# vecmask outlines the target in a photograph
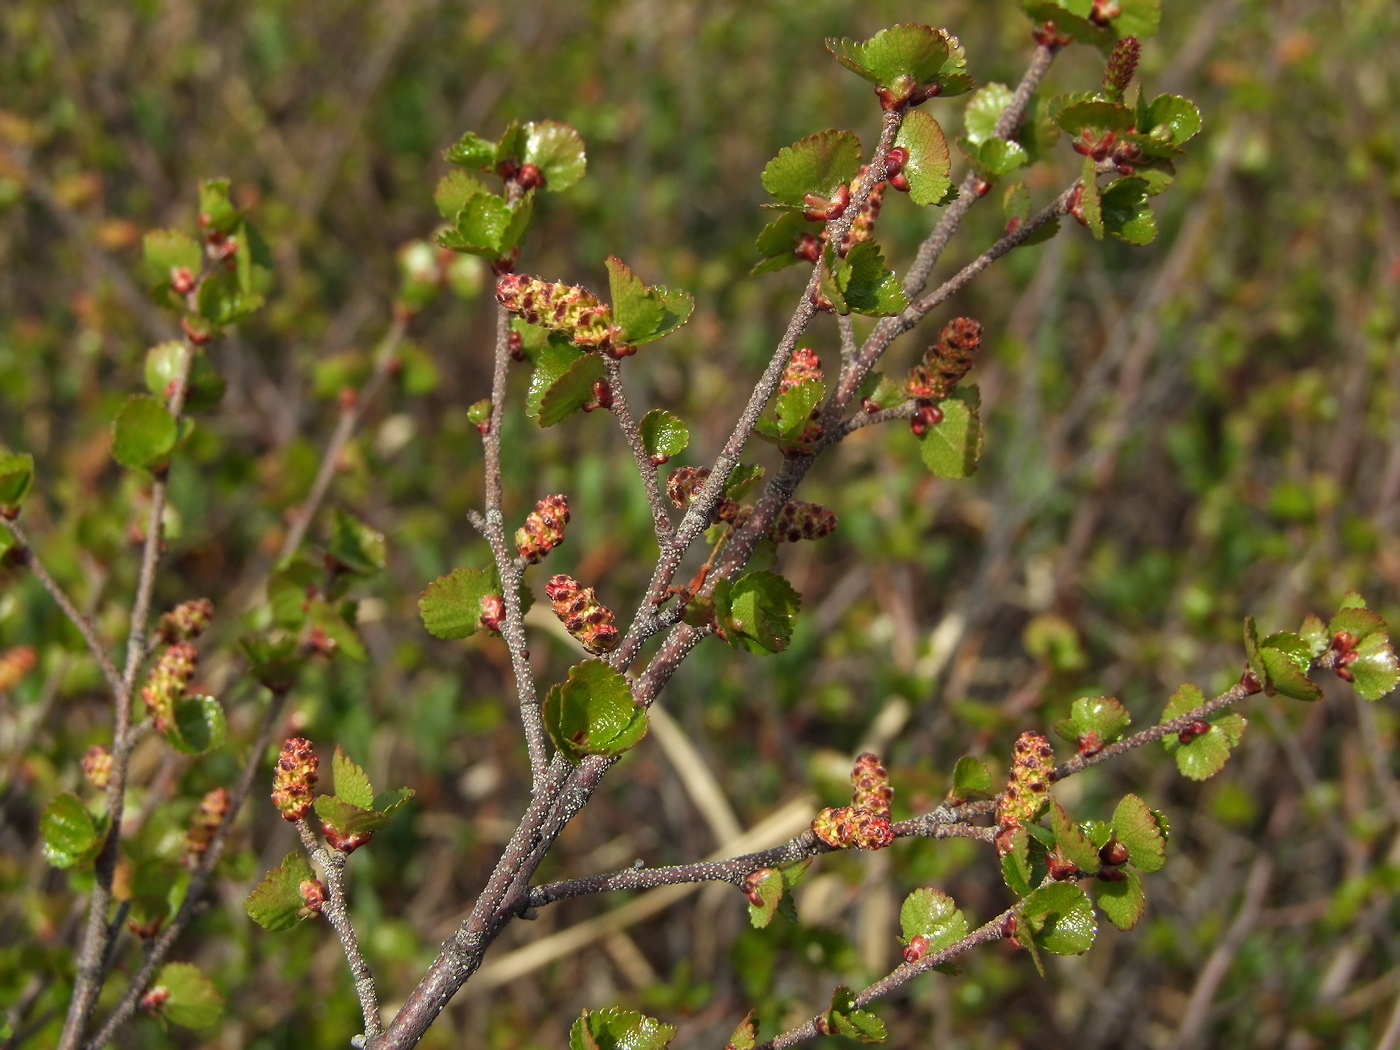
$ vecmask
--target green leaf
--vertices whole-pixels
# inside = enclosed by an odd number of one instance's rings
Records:
[[[0,446],[0,514],[13,515],[31,487],[34,475],[34,460],[31,453],[7,453]]]
[[[765,468],[755,464],[736,463],[725,483],[724,494],[730,499],[741,500],[753,490],[756,485],[765,475]]]
[[[460,567],[432,582],[422,593],[419,600],[419,612],[426,629],[436,637],[446,639],[466,638],[481,628],[482,600],[485,596],[501,594],[501,587],[494,569]]]
[[[1320,618],[1312,614],[1307,614],[1300,629],[1299,635],[1307,647],[1309,654],[1312,659],[1319,657],[1330,648],[1332,635]]]
[[[1246,720],[1236,712],[1211,714],[1206,720],[1211,727],[1208,731],[1182,744],[1178,735],[1169,734],[1162,739],[1167,753],[1173,755],[1182,774],[1192,780],[1204,780],[1220,770],[1228,759],[1231,750],[1240,740],[1247,725]],[[1161,721],[1170,721],[1203,704],[1206,700],[1200,689],[1191,683],[1185,683],[1170,697]]]
[[[797,444],[811,420],[813,411],[817,408],[825,395],[825,385],[819,378],[808,379],[777,395],[773,403],[772,414],[761,416],[754,429],[761,437],[782,444]]]
[[[1050,809],[1051,827],[1054,833],[1056,845],[1064,859],[1073,864],[1081,871],[1090,874],[1096,873],[1101,866],[1097,848],[1086,834],[1069,817],[1057,799],[1051,799]]]
[[[318,817],[326,824],[345,836],[376,832],[389,824],[388,815],[368,808],[355,805],[339,797],[319,794],[313,801],[313,807]]]
[[[907,392],[902,384],[879,372],[871,371],[866,376],[856,394],[856,399],[863,403],[867,401],[878,411],[896,407],[908,400]]]
[[[1278,632],[1260,642],[1258,653],[1266,671],[1267,680],[1273,691],[1297,700],[1314,701],[1322,698],[1322,690],[1308,678],[1307,673],[1311,664],[1311,653],[1306,642],[1298,635],[1287,632]]]
[[[239,641],[239,646],[248,660],[252,674],[262,684],[274,690],[284,690],[290,688],[308,657],[302,653],[295,635],[279,632],[273,637],[262,637],[251,634],[243,636]]]
[[[1097,928],[1092,905],[1082,890],[1072,883],[1058,882],[1035,889],[1022,903],[1020,914],[1030,929],[1037,946],[1054,954],[1081,954],[1091,948]]]
[[[546,728],[559,751],[575,765],[586,755],[617,755],[636,745],[646,734],[648,725],[647,710],[633,701],[630,688],[624,676],[600,660],[589,660],[570,669],[568,680],[551,688],[545,699],[543,713]]]
[[[961,139],[959,145],[978,175],[988,182],[993,182],[1028,163],[1028,156],[1024,148],[1017,142],[999,139],[993,139],[976,147]]]
[[[444,157],[447,161],[460,167],[478,170],[490,170],[495,166],[496,144],[479,136],[472,132],[466,132],[459,141],[444,152]]]
[[[801,604],[801,598],[785,578],[773,572],[765,570],[744,575],[727,588],[722,609],[718,586],[714,595],[721,624],[731,645],[759,654],[778,652],[786,649],[791,638],[793,622]]]
[[[743,1019],[729,1037],[724,1050],[754,1050],[757,1044],[758,1023],[754,1016],[752,1009]]]
[[[524,146],[519,161],[536,165],[545,177],[545,188],[551,191],[561,191],[575,185],[586,173],[586,157],[584,141],[571,125],[551,120],[526,123],[523,128]]]
[[[684,422],[674,415],[662,409],[653,409],[645,414],[640,421],[639,428],[641,439],[648,456],[654,459],[661,457],[669,458],[678,454],[688,446],[689,434]]]
[[[1098,881],[1095,885],[1095,901],[1097,906],[1117,929],[1125,932],[1133,929],[1145,913],[1146,903],[1140,876],[1133,869],[1119,869],[1123,877],[1120,881]]]
[[[880,248],[873,240],[866,240],[855,245],[843,259],[828,248],[824,257],[828,266],[820,289],[834,304],[839,314],[855,313],[870,316],[892,316],[907,308],[908,301],[895,274],[885,266]]]
[[[1096,164],[1092,157],[1085,156],[1080,183],[1082,189],[1079,201],[1080,214],[1086,226],[1097,240],[1103,240],[1105,227],[1101,194],[1097,183]]]
[[[249,316],[264,305],[264,296],[253,289],[251,262],[243,263],[244,249],[240,249],[238,256],[242,272],[217,269],[204,276],[196,294],[196,308],[199,316],[217,327],[230,324]]]
[[[922,110],[911,110],[905,114],[894,144],[905,148],[909,155],[902,171],[909,184],[909,194],[912,201],[920,206],[945,204],[952,187],[950,151],[942,127],[931,115]]]
[[[1374,701],[1392,692],[1400,681],[1400,666],[1394,649],[1387,635],[1383,633],[1375,633],[1364,638],[1355,648],[1357,656],[1347,669],[1351,672],[1355,690],[1365,699]]]
[[[772,272],[808,261],[794,254],[804,233],[817,236],[822,224],[806,219],[800,211],[784,211],[767,224],[757,238],[756,246],[762,258],[751,270],[751,276]]]
[[[516,325],[524,333],[546,333],[548,337],[543,339],[532,349],[526,339],[526,352],[531,356],[535,366],[527,396],[526,413],[532,418],[539,419],[541,402],[546,394],[569,370],[577,362],[586,357],[597,357],[581,349],[562,333],[548,333],[541,327],[522,324]],[[600,366],[596,378],[601,378],[603,371]],[[589,398],[593,397],[589,380]]]
[[[1009,888],[1019,896],[1024,897],[1043,881],[1048,871],[1046,846],[1039,839],[1032,837],[1028,829],[1024,826],[1012,832],[1010,849],[1000,858],[1003,878]]]
[[[1090,754],[1119,739],[1131,720],[1126,710],[1115,697],[1082,697],[1073,702],[1070,716],[1057,722],[1055,726],[1056,731],[1063,739],[1076,743],[1081,753]]]
[[[570,1028],[569,1050],[664,1050],[675,1036],[675,1027],[635,1011],[610,1008],[591,1012],[586,1008]]]
[[[609,256],[605,262],[609,276],[611,297],[615,321],[621,332],[621,342],[634,346],[657,340],[674,331],[688,320],[694,310],[694,299],[685,292],[668,290],[663,286],[647,286],[617,257]]]
[[[883,29],[867,41],[859,42],[849,39],[827,39],[826,46],[842,65],[888,92],[896,102],[909,99],[914,92],[921,91],[925,97],[958,95],[970,89],[973,81],[965,72],[965,54],[957,39],[944,30],[922,25],[904,24]]]
[[[1114,180],[1100,194],[1104,229],[1114,237],[1127,243],[1139,245],[1150,243],[1156,236],[1155,220],[1148,200],[1148,184],[1145,179],[1136,176]]]
[[[320,630],[326,638],[335,643],[335,652],[357,663],[367,663],[368,654],[352,622],[354,618],[354,603],[342,603],[339,610],[324,599],[317,598],[310,601],[307,608],[307,623]]]
[[[847,185],[858,174],[861,161],[861,147],[858,138],[849,131],[828,130],[802,139],[791,146],[785,147],[766,166],[761,178],[763,187],[783,206],[802,210],[807,207],[804,198],[808,193],[829,199],[840,186]]]
[[[201,225],[208,229],[227,234],[232,233],[241,221],[241,212],[232,202],[230,195],[230,180],[225,178],[203,180],[199,187],[199,210]]]
[[[883,1042],[886,1036],[884,1025],[875,1014],[856,1006],[854,993],[844,986],[839,986],[834,992],[830,1007],[825,1015],[828,1031],[861,1042]]]
[[[294,851],[286,856],[280,866],[271,870],[254,889],[245,902],[245,909],[248,915],[268,932],[276,932],[291,928],[311,915],[304,910],[305,904],[299,888],[301,883],[315,878],[307,861],[300,852]]]
[[[341,568],[360,576],[369,576],[382,569],[387,561],[384,536],[338,506],[334,513],[332,528],[327,548],[329,554]]]
[[[981,760],[971,755],[964,755],[958,759],[953,772],[952,783],[949,793],[949,801],[963,801],[983,797],[989,797],[993,791],[993,782],[989,769]]]
[[[769,868],[753,874],[747,884],[762,901],[761,906],[756,906],[750,901],[748,908],[749,921],[754,928],[765,928],[777,913],[779,903],[786,888],[782,873],[779,869]]]
[[[462,210],[471,199],[479,195],[490,195],[490,191],[482,181],[461,170],[454,170],[449,172],[440,179],[434,191],[434,201],[442,218],[455,225],[456,221]]]
[[[172,1023],[191,1029],[206,1029],[215,1025],[222,1015],[225,999],[211,980],[191,963],[173,962],[164,965],[152,982],[152,988],[162,988],[169,994],[157,1007],[158,1013]]]
[[[319,586],[323,579],[324,571],[305,558],[297,557],[272,574],[267,585],[268,600],[274,625],[298,631],[306,622],[311,597],[319,592]]]
[[[996,125],[1002,113],[1012,102],[1014,95],[1011,89],[1004,84],[992,82],[974,92],[964,108],[964,138],[976,147],[993,139]]]
[[[216,697],[205,695],[187,695],[176,698],[172,710],[173,719],[165,735],[175,749],[186,754],[204,754],[221,746],[224,742],[226,729],[224,712]]]
[[[105,833],[104,826],[87,809],[77,795],[67,792],[55,796],[45,808],[40,818],[39,828],[44,857],[53,867],[64,868],[84,866],[92,861],[101,848]]]
[[[595,400],[593,389],[595,383],[604,377],[606,369],[602,359],[596,354],[585,353],[577,357],[552,385],[542,392],[539,399],[538,423],[542,428],[555,425]]]
[[[1057,97],[1051,100],[1048,111],[1051,120],[1063,131],[1076,136],[1085,131],[1096,140],[1110,133],[1127,132],[1135,126],[1136,115],[1133,109],[1120,103],[1106,100],[1092,95],[1072,94]]]
[[[914,936],[924,936],[928,943],[926,951],[937,951],[967,936],[968,924],[964,915],[956,906],[953,898],[935,888],[919,888],[910,893],[903,902],[900,911],[901,943],[907,944]]]
[[[167,401],[181,372],[187,348],[182,341],[171,340],[156,345],[147,352],[144,373],[147,390],[162,401]],[[189,412],[205,411],[216,406],[224,394],[227,383],[215,370],[203,350],[196,348],[186,388],[184,411]]]
[[[377,808],[374,803],[374,792],[370,781],[364,769],[347,756],[338,744],[332,762],[332,783],[335,796],[361,809],[372,810]]]
[[[500,197],[490,193],[478,193],[466,199],[455,218],[453,226],[440,232],[436,239],[438,244],[446,248],[494,259],[509,252],[524,234],[533,211],[533,195],[527,194],[513,207]]]
[[[1153,142],[1177,148],[1201,131],[1202,121],[1198,107],[1188,99],[1172,95],[1160,95],[1145,105],[1139,100],[1139,109],[1135,119],[1137,128],[1140,134]]]
[[[201,273],[203,253],[198,242],[182,231],[171,229],[160,229],[147,232],[143,239],[143,255],[149,281],[154,286],[169,286],[171,269],[180,268],[188,270],[192,276],[197,277]]]
[[[114,423],[113,457],[121,464],[132,469],[156,469],[166,464],[180,437],[178,422],[159,400],[145,395],[136,395],[126,400]]]
[[[968,477],[976,471],[982,448],[982,430],[979,417],[980,395],[976,384],[955,388],[948,397],[937,404],[944,418],[937,424],[928,428],[919,439],[921,460],[936,477],[952,479]]]
[[[1154,811],[1137,795],[1129,794],[1122,799],[1116,808],[1112,820],[1112,833],[1128,851],[1130,864],[1144,872],[1153,872],[1161,869],[1165,862],[1165,849],[1166,837]]]

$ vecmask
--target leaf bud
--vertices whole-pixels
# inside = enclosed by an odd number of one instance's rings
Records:
[[[298,891],[304,903],[304,907],[297,912],[300,917],[308,918],[322,913],[326,897],[326,887],[318,880],[313,878],[300,881]]]
[[[1198,737],[1210,731],[1211,724],[1201,719],[1196,719],[1178,733],[1178,739],[1181,744],[1188,744]]]
[[[904,962],[911,964],[918,962],[926,951],[930,942],[926,935],[918,934],[911,938],[903,950],[902,955]]]
[[[903,146],[894,146],[886,153],[885,168],[887,178],[900,174],[909,158],[909,151]]]
[[[480,603],[482,611],[479,619],[482,626],[488,630],[499,633],[505,614],[503,599],[500,595],[484,595]]]
[[[1108,842],[1099,850],[1098,854],[1101,862],[1112,867],[1117,867],[1127,862],[1130,856],[1129,851],[1115,836],[1110,838]]]
[[[326,822],[322,822],[321,831],[328,845],[333,849],[346,854],[353,852],[372,838],[373,832],[368,831],[354,832],[345,832]]]

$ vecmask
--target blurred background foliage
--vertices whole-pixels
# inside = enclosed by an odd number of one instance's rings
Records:
[[[1207,122],[1157,209],[1160,238],[1145,250],[1095,242],[1073,222],[1048,244],[1012,253],[895,352],[900,373],[951,315],[975,315],[988,327],[979,368],[989,435],[981,471],[967,483],[933,480],[903,425],[858,433],[817,469],[802,494],[841,515],[833,538],[783,554],[805,606],[791,650],[764,661],[705,642],[663,698],[694,754],[650,740],[631,753],[545,865],[544,878],[697,858],[773,814],[846,801],[850,753],[870,741],[888,758],[904,816],[938,801],[958,754],[975,751],[999,768],[1020,729],[1047,729],[1080,695],[1115,694],[1144,725],[1183,679],[1219,690],[1240,673],[1242,615],[1283,630],[1356,588],[1393,624],[1400,622],[1400,362],[1395,305],[1400,274],[1399,8],[1387,0],[1170,0],[1139,70],[1149,90],[1193,97]],[[574,190],[548,199],[519,269],[601,289],[606,254],[698,298],[692,323],[626,366],[634,410],[663,405],[690,423],[694,463],[716,451],[802,287],[796,271],[751,280],[763,164],[782,146],[823,127],[851,127],[873,143],[879,112],[867,86],[837,67],[821,41],[921,19],[959,33],[978,81],[1016,82],[1031,47],[1015,3],[796,0],[446,3],[430,0],[72,3],[10,0],[0,8],[0,443],[35,453],[42,473],[24,516],[42,555],[112,639],[121,638],[137,561],[130,537],[144,494],[109,458],[110,421],[170,322],[141,298],[138,242],[148,227],[193,228],[197,180],[224,174],[273,248],[278,284],[267,309],[211,350],[229,390],[172,474],[169,547],[157,607],[207,594],[219,610],[201,675],[230,708],[231,746],[195,764],[148,740],[136,755],[133,834],[152,843],[179,833],[200,794],[233,778],[264,699],[230,655],[293,510],[306,494],[343,386],[358,383],[390,318],[399,246],[431,232],[442,150],[469,128],[494,138],[511,118],[571,121],[589,144],[590,175]],[[973,953],[960,976],[924,978],[878,1008],[895,1046],[1370,1047],[1395,1026],[1400,992],[1400,808],[1394,702],[1367,707],[1331,686],[1321,704],[1252,700],[1244,747],[1214,781],[1184,782],[1161,753],[1140,753],[1057,789],[1076,817],[1105,817],[1124,790],[1137,790],[1172,820],[1170,863],[1148,883],[1149,917],[1130,935],[1104,929],[1087,957],[1052,960],[1049,981],[1007,946]],[[412,785],[418,801],[351,864],[352,907],[391,1010],[465,911],[522,807],[528,774],[499,640],[437,643],[418,624],[416,596],[434,576],[487,555],[463,517],[482,502],[480,446],[465,407],[488,392],[493,307],[486,274],[475,298],[443,298],[415,320],[406,366],[347,450],[314,542],[324,542],[331,506],[345,506],[387,535],[390,563],[359,595],[369,664],[320,664],[299,681],[286,731],[347,748],[382,786]],[[565,902],[511,929],[425,1046],[557,1047],[578,1010],[617,1002],[681,1024],[677,1047],[717,1046],[751,1005],[770,1035],[893,965],[900,898],[918,884],[943,887],[977,921],[1009,903],[988,850],[965,843],[904,842],[880,854],[823,859],[798,888],[802,925],[749,930],[740,894],[720,886],[624,914],[625,897]],[[111,733],[103,686],[74,633],[29,576],[0,568],[0,653],[32,645],[39,665],[1,695],[0,994],[51,1044],[70,986],[83,882],[47,867],[37,848],[37,813],[58,790],[81,788],[78,756]],[[323,925],[267,936],[243,915],[242,897],[294,840],[261,791],[251,799],[212,908],[176,950],[212,975],[230,1000],[224,1025],[201,1037],[138,1018],[119,1046],[344,1047],[358,1015],[340,949]],[[508,513],[518,519],[547,491],[568,493],[575,525],[548,568],[575,573],[619,611],[634,604],[654,555],[644,498],[603,412],[539,432],[517,412],[506,425]],[[898,267],[934,219],[891,194],[877,234]],[[991,243],[1004,223],[994,195],[972,212],[935,280]],[[1060,55],[1044,93],[1093,88],[1101,58],[1082,46]],[[531,653],[546,685],[577,657],[540,619]],[[1041,203],[1076,178],[1080,160],[1064,143],[1030,187]],[[838,338],[828,318],[808,338],[834,369]],[[710,770],[724,802],[697,810],[692,786]],[[589,921],[553,954],[516,951]],[[962,103],[929,103],[953,134]],[[119,947],[118,974],[140,959],[130,938]]]

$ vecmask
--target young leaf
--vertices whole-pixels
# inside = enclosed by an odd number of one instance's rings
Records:
[[[1163,744],[1167,752],[1175,757],[1179,771],[1192,780],[1204,780],[1220,770],[1228,759],[1230,751],[1240,740],[1247,724],[1244,718],[1235,712],[1214,714],[1205,720],[1210,728],[1205,732],[1183,741],[1180,736],[1170,734],[1163,738]],[[1200,689],[1193,684],[1185,683],[1170,698],[1161,721],[1169,721],[1203,704],[1205,699]]]
[[[1028,156],[1024,148],[1017,142],[1000,139],[992,139],[976,147],[960,140],[959,145],[978,175],[988,182],[992,182],[1028,164]]]
[[[785,650],[791,638],[792,625],[801,604],[801,598],[786,579],[776,573],[764,570],[743,575],[729,587],[721,622],[731,645],[741,646],[754,653],[765,654]]]
[[[595,400],[594,384],[604,376],[606,370],[603,362],[597,354],[581,353],[538,398],[538,421],[541,428],[555,425]]]
[[[294,851],[287,855],[279,866],[271,870],[254,889],[245,902],[245,910],[250,917],[270,933],[291,928],[311,915],[304,907],[304,901],[299,888],[302,882],[312,879],[314,875],[307,861],[300,852]]]
[[[964,109],[964,138],[974,146],[979,146],[993,138],[996,125],[1002,113],[1013,100],[1013,92],[1006,85],[994,82],[986,85],[972,94]]]
[[[827,39],[826,46],[841,64],[885,91],[891,102],[911,101],[914,105],[928,97],[957,95],[969,90],[973,81],[964,71],[966,63],[964,51],[956,39],[944,30],[922,25],[904,24],[883,29],[867,41],[859,42],[849,39]]]
[[[1267,681],[1274,691],[1297,700],[1310,701],[1321,699],[1322,690],[1306,676],[1311,664],[1311,653],[1306,642],[1298,635],[1287,632],[1277,632],[1263,640],[1259,647],[1259,656],[1265,668]]]
[[[386,560],[385,538],[383,534],[371,528],[338,506],[334,513],[331,533],[327,546],[329,556],[334,559],[338,567],[360,576],[369,576],[383,568]]]
[[[1070,716],[1057,722],[1054,727],[1061,738],[1076,743],[1080,754],[1095,754],[1105,746],[1119,739],[1131,721],[1127,712],[1115,697],[1082,697],[1073,702]]]
[[[113,457],[121,464],[132,469],[154,469],[164,465],[179,439],[180,429],[176,420],[159,400],[145,395],[136,395],[125,402],[114,423]]]
[[[354,836],[375,832],[389,825],[389,819],[387,815],[368,808],[358,806],[336,796],[320,795],[313,800],[313,807],[318,817],[327,825],[344,836]]]
[[[576,764],[586,755],[617,755],[636,745],[646,735],[648,722],[646,709],[634,703],[626,678],[600,660],[589,660],[570,669],[568,680],[551,688],[545,699],[543,713],[545,725],[556,746],[567,759]]]
[[[569,1037],[569,1050],[664,1050],[675,1036],[675,1028],[638,1012],[612,1008],[593,1011],[585,1009],[571,1027]]]
[[[552,191],[561,191],[575,185],[586,173],[586,158],[584,142],[572,125],[551,120],[525,123],[523,130],[524,142],[520,162],[537,165],[545,179],[545,188]]]
[[[67,791],[56,796],[45,808],[40,818],[39,827],[44,857],[53,867],[66,868],[86,865],[94,858],[101,847],[104,836],[103,826],[87,809],[77,795]]]
[[[645,414],[640,421],[639,429],[643,444],[648,455],[654,459],[660,457],[669,458],[678,454],[687,447],[689,439],[688,431],[683,421],[674,415],[662,409],[653,409]]]
[[[949,791],[949,801],[964,801],[976,798],[990,797],[993,789],[993,783],[990,772],[984,762],[971,755],[964,755],[958,759],[953,772],[952,785]]]
[[[757,238],[756,245],[762,260],[752,268],[751,275],[758,275],[783,269],[809,260],[795,253],[805,233],[816,238],[822,224],[807,219],[799,211],[784,211],[775,219],[766,225]]]
[[[1356,657],[1347,667],[1353,677],[1354,689],[1365,699],[1374,701],[1392,692],[1400,681],[1400,666],[1394,649],[1386,633],[1382,631],[1366,636],[1355,648]]]
[[[0,446],[0,514],[13,515],[31,487],[34,474],[34,461],[31,453],[8,453]]]
[[[1116,134],[1128,131],[1134,127],[1136,116],[1133,110],[1127,106],[1091,95],[1073,94],[1058,97],[1050,102],[1049,117],[1059,128],[1071,135],[1086,133],[1093,139],[1102,139],[1110,132]]]
[[[1101,192],[1101,203],[1104,229],[1114,237],[1127,243],[1138,245],[1150,243],[1156,236],[1155,220],[1148,200],[1148,183],[1142,178],[1134,177],[1116,179]]]
[[[765,468],[759,465],[738,463],[731,471],[725,484],[724,495],[731,499],[738,500],[744,498],[765,475]]]
[[[686,292],[669,290],[663,286],[647,286],[617,257],[609,256],[605,263],[609,276],[611,297],[615,321],[621,332],[621,342],[632,347],[663,338],[688,321],[694,309],[694,299]]]
[[[1144,872],[1159,871],[1165,862],[1165,835],[1156,815],[1141,798],[1130,793],[1122,799],[1116,808],[1112,820],[1112,833],[1128,851],[1128,861],[1135,867]]]
[[[211,980],[191,963],[173,962],[164,965],[152,981],[152,989],[164,989],[166,994],[156,1011],[174,1024],[193,1029],[207,1029],[216,1024],[222,1015],[225,999]]]
[[[1012,833],[1010,847],[1000,860],[1003,878],[1009,888],[1020,897],[1027,896],[1044,878],[1048,870],[1046,846],[1032,835],[1026,827],[1020,827]]]
[[[1050,807],[1051,827],[1054,833],[1056,845],[1064,859],[1075,865],[1077,869],[1088,874],[1096,873],[1101,866],[1097,848],[1083,830],[1072,822],[1058,800],[1052,799]]]
[[[758,1023],[754,1016],[752,1009],[743,1019],[732,1033],[723,1050],[754,1050],[757,1042]]]
[[[843,259],[828,248],[824,256],[827,264],[820,290],[835,306],[837,312],[844,315],[852,312],[869,316],[889,316],[900,313],[909,304],[895,274],[886,267],[879,246],[873,241],[868,240],[857,243]]]
[[[916,936],[924,936],[927,941],[926,952],[937,951],[963,938],[968,932],[967,920],[950,896],[934,888],[919,888],[910,893],[903,902],[900,911],[901,943],[907,944]]]
[[[752,874],[746,881],[746,887],[750,895],[748,910],[749,921],[754,928],[764,928],[769,925],[778,910],[778,906],[786,888],[781,870],[774,868],[767,868]],[[754,904],[752,898],[756,896],[763,903],[759,905]]]
[[[216,698],[206,695],[187,695],[176,698],[172,708],[172,718],[165,735],[175,749],[187,754],[204,754],[221,746],[225,738],[225,717],[222,707]]]
[[[903,167],[903,173],[909,184],[909,194],[912,201],[920,206],[945,204],[952,187],[950,151],[943,130],[935,118],[923,110],[909,110],[903,119],[894,144],[906,149],[909,155]]]
[[[949,397],[939,402],[938,407],[944,415],[942,421],[928,428],[919,439],[921,460],[936,477],[952,479],[968,477],[976,471],[982,448],[982,430],[979,417],[980,397],[976,384],[955,388]]]
[[[776,440],[791,442],[797,441],[811,420],[812,414],[825,396],[825,386],[821,379],[811,378],[804,381],[777,396],[773,408],[775,419],[766,417],[760,420],[759,432]]]
[[[182,369],[187,349],[182,341],[170,340],[156,345],[147,352],[144,373],[145,382],[150,393],[162,401],[167,400]],[[217,373],[202,349],[196,347],[187,382],[184,408],[185,412],[200,412],[216,407],[227,387],[226,380]]]
[[[459,141],[444,152],[444,157],[447,161],[460,167],[478,170],[490,170],[495,165],[496,144],[484,139],[472,132],[466,132]]]
[[[783,148],[766,166],[761,178],[764,188],[780,203],[776,206],[804,210],[807,206],[804,197],[809,194],[829,199],[839,187],[847,185],[858,173],[861,161],[861,147],[858,138],[849,131],[828,130],[802,139],[791,146]]]
[[[198,276],[202,268],[203,254],[199,243],[182,231],[171,229],[160,229],[147,232],[143,239],[143,257],[149,283],[152,287],[170,286],[171,271],[178,268],[188,270],[192,276]]]
[[[1201,130],[1202,120],[1198,109],[1194,103],[1182,97],[1171,95],[1159,95],[1149,103],[1145,103],[1145,96],[1139,100],[1139,108],[1135,119],[1138,132],[1154,144],[1174,147],[1173,152],[1180,152],[1179,147]],[[1141,141],[1135,135],[1133,141]]]
[[[1117,929],[1127,932],[1135,927],[1145,912],[1146,903],[1140,877],[1136,871],[1126,868],[1120,870],[1122,877],[1120,881],[1099,881],[1095,883],[1095,901],[1097,906]]]
[[[494,259],[509,252],[524,233],[532,214],[533,196],[528,194],[513,207],[500,197],[490,193],[479,193],[467,199],[456,216],[452,227],[439,232],[436,243],[446,248]]]
[[[335,652],[357,663],[367,663],[368,653],[353,624],[355,606],[353,602],[342,603],[337,609],[324,599],[318,598],[307,602],[307,623],[318,632],[323,640],[330,643]]]
[[[449,172],[440,179],[434,191],[434,201],[442,218],[454,225],[462,210],[471,199],[479,195],[490,195],[490,191],[483,182],[461,170],[454,170]]]
[[[425,628],[436,637],[446,639],[466,638],[481,627],[482,599],[487,596],[500,594],[500,585],[494,569],[460,567],[432,582],[420,596],[419,609]]]
[[[1037,946],[1054,954],[1081,954],[1091,948],[1097,928],[1092,906],[1084,892],[1072,883],[1059,882],[1047,885],[1033,891],[1022,903],[1020,914],[1030,929]]]
[[[1310,657],[1315,660],[1330,648],[1331,640],[1334,632],[1330,632],[1325,624],[1316,615],[1308,614],[1305,618],[1299,632],[1299,636],[1306,646]]]
[[[829,1033],[845,1036],[861,1042],[883,1042],[886,1035],[883,1024],[875,1014],[856,1006],[854,993],[848,988],[841,986],[835,989],[830,1007],[824,1016]]]
[[[332,783],[335,796],[361,809],[375,809],[373,787],[364,769],[347,756],[338,744],[332,762]]]

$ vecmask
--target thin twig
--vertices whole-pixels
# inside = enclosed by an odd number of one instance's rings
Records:
[[[652,515],[654,529],[659,543],[664,546],[673,534],[673,525],[658,480],[657,464],[647,452],[638,426],[630,413],[621,376],[621,361],[605,355],[604,362],[612,399],[611,412],[617,421],[632,453],[647,496]]]
[[[10,530],[19,545],[18,555],[54,600],[66,617],[79,631],[102,672],[114,697],[122,692],[122,680],[90,617],[79,610],[66,593],[49,572],[33,548],[26,531],[17,520],[0,518],[0,522]]]
[[[384,385],[398,360],[397,351],[406,333],[407,319],[397,315],[375,350],[372,371],[364,385],[353,397],[344,399],[336,426],[324,449],[312,487],[306,499],[296,512],[278,553],[277,564],[283,563],[299,548],[309,527],[321,505],[337,470],[344,448],[362,420],[367,405]]]
[[[272,740],[287,694],[285,690],[272,691],[268,708],[261,721],[247,761],[231,794],[226,812],[192,874],[179,909],[150,947],[141,966],[133,976],[128,989],[101,1028],[86,1044],[87,1050],[98,1050],[109,1043],[118,1028],[128,1020],[158,967],[165,959],[177,938],[196,916],[215,867],[225,848],[237,817],[250,793],[263,756]]]

